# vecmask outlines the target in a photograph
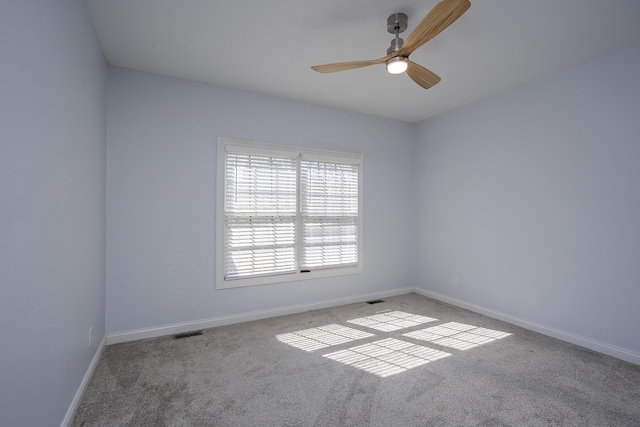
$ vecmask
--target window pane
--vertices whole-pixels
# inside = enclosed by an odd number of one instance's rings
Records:
[[[340,219],[312,219],[303,220],[303,247],[301,265],[301,269],[310,269],[322,267],[356,265],[358,261],[358,235],[357,218],[342,218]]]
[[[295,159],[233,153],[227,153],[225,177],[225,253],[224,266],[226,279],[292,272],[297,271],[296,250],[296,219],[297,163]]]
[[[358,178],[359,174],[358,165],[302,160],[300,169],[302,232],[302,240],[301,269],[314,269],[326,267],[357,265],[359,259],[358,248]]]
[[[225,213],[249,216],[296,215],[296,163],[295,159],[228,153],[226,165],[225,188]]]
[[[358,216],[358,165],[344,164],[310,161],[301,161],[301,213],[306,216]]]

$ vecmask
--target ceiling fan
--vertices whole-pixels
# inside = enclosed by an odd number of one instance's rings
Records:
[[[394,13],[387,20],[387,31],[395,35],[385,57],[373,60],[352,61],[313,66],[310,68],[321,73],[329,73],[365,67],[372,65],[385,63],[388,71],[393,74],[400,74],[406,71],[410,78],[423,88],[428,89],[436,84],[441,80],[439,76],[418,64],[409,60],[410,54],[437,35],[454,22],[471,7],[470,0],[441,0],[423,19],[407,38],[405,43],[398,35],[407,29],[408,16],[403,13]]]

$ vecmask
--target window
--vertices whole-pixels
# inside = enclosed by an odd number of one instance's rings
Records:
[[[218,186],[216,265],[216,287],[220,289],[357,273],[362,272],[361,249],[361,155],[307,149],[223,138],[218,138]]]

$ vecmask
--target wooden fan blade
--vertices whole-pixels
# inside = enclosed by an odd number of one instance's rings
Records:
[[[414,62],[410,61],[406,72],[412,80],[425,89],[428,89],[440,82],[441,78],[437,75],[429,70]]]
[[[471,4],[469,0],[442,0],[429,12],[407,38],[404,44],[397,54],[401,56],[408,56],[419,47],[436,36],[454,22],[470,8]]]
[[[348,70],[365,67],[372,65],[384,63],[388,59],[392,56],[390,55],[385,56],[385,57],[374,60],[370,60],[354,61],[335,63],[313,66],[311,68],[316,71],[322,73],[329,73]]]

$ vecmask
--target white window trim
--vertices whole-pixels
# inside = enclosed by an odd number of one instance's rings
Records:
[[[216,289],[225,289],[297,281],[362,273],[363,269],[363,189],[363,163],[361,154],[315,149],[222,137],[217,137],[216,200],[216,268],[215,279]],[[262,153],[293,155],[308,159],[359,164],[358,189],[358,225],[359,229],[358,244],[358,265],[354,266],[328,268],[302,273],[299,270],[295,272],[265,276],[225,280],[224,273],[224,188],[226,147],[231,147],[252,153]]]

